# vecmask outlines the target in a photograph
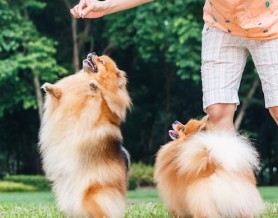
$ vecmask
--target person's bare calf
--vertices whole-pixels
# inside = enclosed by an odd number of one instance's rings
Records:
[[[272,117],[278,126],[278,106],[274,106],[276,107],[271,107],[270,106],[269,111]]]
[[[236,108],[236,104],[232,103],[217,103],[219,104],[214,104],[209,106],[206,110],[207,114],[208,114],[211,121],[214,124],[215,128],[222,130],[230,130],[235,131],[235,129],[233,121]]]

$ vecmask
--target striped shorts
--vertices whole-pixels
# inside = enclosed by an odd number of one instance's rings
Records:
[[[238,92],[243,71],[245,66],[248,53],[250,53],[259,75],[262,85],[265,101],[265,106],[266,108],[278,106],[278,39],[266,40],[252,40],[233,36],[218,29],[209,27],[205,24],[202,33],[202,65],[201,69],[202,77],[203,99],[203,107],[205,111],[208,106],[218,103],[232,103],[239,104]]]

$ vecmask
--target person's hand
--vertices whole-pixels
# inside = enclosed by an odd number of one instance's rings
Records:
[[[110,1],[108,0],[104,1],[92,0],[80,0],[79,4],[73,7],[70,11],[74,18],[98,18],[103,16],[107,14],[109,9],[110,3]]]

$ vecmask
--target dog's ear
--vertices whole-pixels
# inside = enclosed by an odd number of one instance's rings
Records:
[[[41,87],[47,94],[49,94],[54,97],[58,99],[61,97],[62,93],[60,89],[61,88],[59,88],[56,86],[52,84],[48,83],[44,83]]]
[[[198,131],[206,131],[207,129],[206,123],[202,123],[199,128]]]
[[[118,83],[118,87],[121,88],[125,86],[126,86],[127,82],[126,73],[124,71],[120,70],[118,72],[117,70]]]
[[[200,127],[199,127],[198,131],[206,131],[208,126],[209,118],[209,117],[207,114],[206,116],[202,118]]]

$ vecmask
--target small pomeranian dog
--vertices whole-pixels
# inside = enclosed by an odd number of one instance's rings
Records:
[[[46,91],[45,108],[40,133],[40,140],[39,145],[43,163],[43,168],[47,176],[53,183],[53,190],[56,196],[58,206],[68,217],[101,218],[123,218],[125,206],[125,196],[128,184],[127,173],[129,166],[129,155],[122,145],[122,137],[119,124],[125,119],[127,109],[131,106],[131,101],[126,88],[127,81],[125,73],[117,68],[116,63],[107,56],[98,56],[91,52],[83,62],[83,70],[73,75],[64,78],[54,84],[45,83],[42,87]]]
[[[177,121],[172,125],[173,129],[169,131],[169,135],[174,141],[170,142],[163,146],[158,152],[156,160],[154,178],[156,182],[159,193],[166,205],[170,214],[176,217],[215,218],[250,218],[258,215],[262,212],[264,205],[256,186],[256,181],[254,172],[259,166],[258,154],[247,138],[235,134],[237,133],[214,130],[208,116],[206,116],[201,120],[190,120],[185,126]]]

